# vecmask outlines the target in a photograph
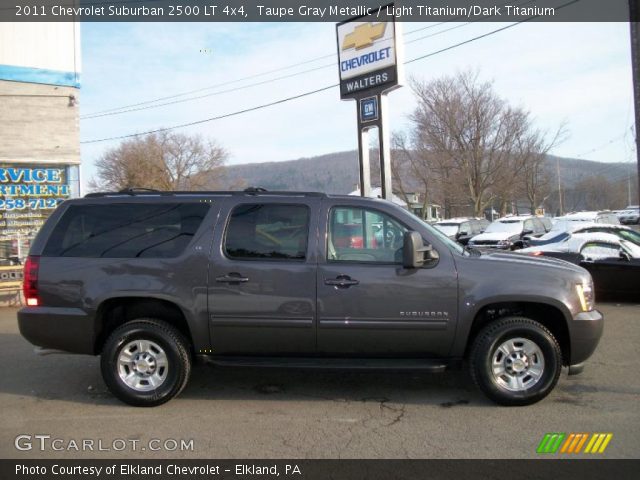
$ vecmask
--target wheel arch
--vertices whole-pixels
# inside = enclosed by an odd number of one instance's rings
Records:
[[[188,341],[192,351],[193,349],[193,339],[191,329],[184,311],[178,304],[165,299],[150,297],[134,297],[115,297],[104,300],[99,306],[96,313],[96,332],[94,346],[94,352],[100,355],[105,341],[113,330],[125,323],[132,320],[145,317],[162,320],[172,325],[182,333]]]
[[[538,322],[548,329],[554,336],[558,342],[562,353],[563,365],[569,365],[571,358],[571,346],[569,328],[566,315],[561,307],[549,303],[533,301],[498,301],[485,304],[478,309],[471,324],[464,350],[464,357],[468,358],[472,346],[478,334],[484,327],[497,320],[509,316],[522,316]]]

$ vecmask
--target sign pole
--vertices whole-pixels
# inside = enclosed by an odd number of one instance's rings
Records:
[[[390,138],[388,124],[388,120],[387,107],[388,109],[387,95],[383,93],[378,95],[381,113],[379,123],[379,136],[380,168],[381,180],[382,198],[391,201],[393,196],[392,185],[391,159]]]
[[[640,8],[637,3],[637,0],[629,0],[630,28],[631,46],[632,76],[634,96],[635,124],[636,155],[637,159],[638,179],[638,203],[640,204],[640,111],[640,64],[638,60],[640,53]]]
[[[363,127],[359,121],[358,123],[358,144],[359,166],[359,187],[361,196],[366,197],[371,197],[371,180],[370,167],[369,144],[369,127]]]

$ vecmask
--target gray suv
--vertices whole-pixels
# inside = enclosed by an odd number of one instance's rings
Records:
[[[527,405],[544,398],[555,386],[563,365],[576,374],[599,343],[604,319],[594,306],[592,279],[587,271],[569,263],[502,252],[483,253],[460,246],[407,211],[384,200],[313,193],[275,192],[252,189],[242,192],[125,192],[93,194],[65,202],[53,213],[35,239],[25,266],[24,294],[27,306],[17,313],[23,337],[41,348],[101,356],[101,370],[106,385],[120,400],[139,407],[163,404],[185,388],[195,357],[206,356],[210,362],[223,365],[442,371],[467,359],[473,379],[488,397],[503,405]]]

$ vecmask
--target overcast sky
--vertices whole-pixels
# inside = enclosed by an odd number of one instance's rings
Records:
[[[229,23],[83,23],[82,28],[82,55],[83,63],[80,117],[107,110],[209,87],[305,62],[297,67],[167,100],[171,102],[197,96],[210,95],[196,100],[119,115],[81,119],[81,140],[85,141],[133,133],[200,120],[264,104],[338,83],[334,24],[308,23],[233,24]],[[569,137],[551,153],[608,162],[633,160],[633,107],[628,23],[525,23],[407,66],[405,75],[427,80],[468,68],[479,69],[481,78],[494,81],[496,91],[510,102],[530,110],[540,128],[551,131],[565,123]],[[353,101],[340,101],[337,87],[326,91],[257,111],[178,130],[216,139],[231,153],[229,164],[288,160],[357,148],[355,108]],[[408,60],[502,27],[505,23],[437,24],[404,23],[405,56]],[[408,86],[390,93],[390,124],[393,131],[408,130],[408,116],[416,102]],[[118,141],[82,145],[84,184],[95,174],[93,163],[107,149],[117,145]],[[215,93],[306,71],[299,75],[226,93]]]

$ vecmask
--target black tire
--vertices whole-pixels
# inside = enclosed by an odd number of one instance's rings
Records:
[[[550,331],[538,322],[524,317],[505,317],[490,324],[481,330],[476,337],[469,356],[471,376],[476,384],[485,395],[496,403],[507,406],[517,406],[528,405],[538,402],[549,394],[555,386],[561,373],[562,363],[562,357],[561,350],[556,339]],[[495,379],[492,370],[492,363],[494,355],[498,354],[498,349],[506,340],[523,338],[532,342],[537,346],[543,358],[544,366],[537,382],[528,387],[524,386],[522,390],[516,391],[509,390],[506,386],[500,384],[501,379]],[[521,378],[528,379],[526,371]]]
[[[126,323],[114,330],[104,344],[101,356],[101,373],[108,388],[118,399],[130,405],[151,407],[163,404],[179,394],[187,384],[191,370],[191,358],[189,354],[189,343],[177,329],[168,323],[159,320],[148,318],[141,318]],[[145,340],[153,342],[162,349],[166,357],[166,375],[157,389],[148,385],[149,391],[140,391],[126,384],[120,375],[118,359],[123,349],[134,340]]]

